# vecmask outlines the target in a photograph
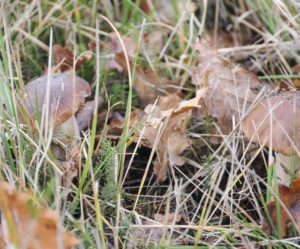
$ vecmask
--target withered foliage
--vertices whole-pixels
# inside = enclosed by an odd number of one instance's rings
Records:
[[[267,203],[267,210],[268,214],[267,214],[262,226],[264,230],[268,233],[276,233],[276,231],[281,231],[280,237],[286,237],[294,232],[293,229],[296,228],[296,231],[300,229],[300,177],[292,184],[291,188],[283,185],[279,185],[278,190],[279,188],[279,196],[280,200],[273,200]]]
[[[195,48],[199,55],[199,63],[193,74],[193,84],[200,88],[204,87],[208,88],[207,94],[204,96],[203,101],[202,116],[209,115],[216,119],[216,123],[224,134],[229,134],[232,130],[232,121],[235,117],[236,122],[240,121],[242,116],[244,115],[257,96],[257,89],[259,85],[259,81],[256,75],[244,69],[240,66],[232,63],[218,54],[216,50],[212,47],[211,42],[207,40],[201,39],[196,43]]]
[[[40,249],[40,248],[49,249],[54,249],[58,248],[71,249],[76,247],[79,243],[78,239],[72,234],[68,232],[64,232],[60,224],[58,215],[55,211],[42,206],[36,203],[30,193],[26,192],[21,193],[16,191],[17,190],[6,182],[0,182],[0,211],[1,217],[0,242],[1,248]]]

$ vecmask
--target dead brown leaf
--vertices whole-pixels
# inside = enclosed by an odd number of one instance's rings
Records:
[[[219,28],[215,34],[213,31],[209,32],[208,37],[209,37],[208,39],[212,41],[212,45],[215,49],[224,48],[234,47],[235,46],[237,42],[234,38],[235,38],[234,35],[236,35],[232,32],[227,32],[220,29]]]
[[[124,116],[123,116],[118,112],[113,112],[110,118],[109,123],[108,131],[107,132],[109,136],[118,137],[122,134],[123,129],[124,125]],[[139,109],[134,109],[131,111],[130,118],[130,128],[132,128],[136,127],[138,123],[142,122],[143,118],[144,120],[145,115],[144,111],[143,111]]]
[[[185,133],[186,126],[191,116],[191,109],[200,107],[199,103],[206,93],[206,89],[204,89],[199,90],[195,98],[187,100],[183,100],[175,94],[171,94],[167,96],[160,97],[156,105],[148,104],[144,110],[136,110],[131,114],[130,123],[130,128],[137,130],[136,137],[132,139],[136,142],[141,140],[140,145],[150,148],[155,147],[157,157],[154,162],[154,172],[157,177],[157,182],[160,183],[166,179],[167,175],[167,169],[169,164],[182,165],[186,162],[180,155],[186,149],[190,146],[190,142]],[[109,134],[116,134],[120,135],[123,127],[124,121],[123,117],[119,113],[115,113],[109,123]]]
[[[249,107],[256,97],[258,93],[254,90],[259,86],[259,79],[252,73],[234,64],[222,57],[213,49],[210,41],[201,39],[203,40],[198,41],[195,47],[199,54],[199,58],[200,62],[194,72],[192,82],[198,87],[207,87],[208,89],[207,93],[204,97],[202,112],[203,116],[207,113],[217,120],[217,124],[221,129],[222,133],[227,134],[232,130],[232,118],[234,117],[237,122],[240,120],[241,116]]]
[[[171,94],[167,96],[160,97],[156,105],[149,104],[143,111],[139,110],[134,111],[131,116],[130,127],[137,130],[136,136],[133,140],[137,142],[141,138],[141,145],[150,148],[156,147],[155,148],[157,156],[154,162],[154,173],[157,177],[157,182],[160,183],[166,179],[167,175],[167,169],[169,164],[179,165],[183,165],[185,161],[180,155],[186,149],[190,146],[190,142],[185,133],[186,126],[191,116],[191,110],[194,108],[199,108],[199,102],[206,93],[206,89],[200,89],[195,98],[188,100],[183,100],[175,94]],[[114,130],[114,134],[120,134],[123,127],[124,119],[117,114],[110,122],[110,130]]]
[[[267,203],[267,210],[270,217],[270,221],[267,217],[263,222],[262,227],[267,233],[271,233],[275,231],[279,231],[278,226],[280,226],[281,234],[282,238],[286,237],[293,232],[292,230],[295,223],[297,229],[300,230],[300,178],[298,178],[293,184],[290,188],[283,185],[279,185],[279,195],[280,199],[286,208],[281,205],[279,201],[274,200]],[[280,205],[280,217],[278,217],[279,212],[276,206],[276,204]],[[278,224],[278,219],[280,219],[280,224]]]
[[[170,32],[170,30],[163,27],[157,27],[155,30],[145,33],[143,43],[143,48],[147,55],[150,56],[156,55],[160,53],[164,46],[164,37],[166,37]]]
[[[143,105],[154,103],[154,102],[158,96],[164,96],[170,93],[175,93],[177,90],[175,86],[176,84],[169,80],[161,78],[151,69],[144,69],[140,64],[135,66],[133,87],[138,94],[140,100]],[[116,54],[116,59],[117,63],[127,70],[126,62],[123,53]],[[130,58],[130,66],[132,72],[134,68],[134,63],[132,58]]]
[[[156,0],[140,0],[139,3],[139,5],[141,9],[142,10],[147,14],[149,14],[151,12],[153,5],[155,1]]]
[[[157,156],[154,162],[154,172],[157,177],[157,182],[159,183],[164,181],[167,177],[167,170],[169,163],[180,166],[184,164],[184,159],[180,155],[185,149],[189,147],[190,143],[188,139],[185,134],[185,130],[188,119],[189,120],[190,116],[188,112],[178,115],[174,117],[169,116],[164,116],[164,113],[157,107],[154,111],[150,121],[147,126],[143,135],[143,145],[151,148],[156,146],[156,152]],[[159,141],[157,145],[155,145],[156,138]]]
[[[70,49],[66,47],[62,47],[61,45],[57,44],[52,47],[52,54],[57,67],[56,70],[62,72],[69,70],[71,70],[73,67],[75,59],[73,53]],[[75,68],[76,70],[76,65]]]
[[[115,54],[117,54],[123,52],[124,52],[119,39],[116,33],[111,33],[109,34],[110,40],[110,44],[107,44],[107,48],[110,48],[111,52]],[[133,57],[135,54],[136,50],[136,46],[132,38],[125,36],[122,37],[122,42],[124,43],[128,56]]]
[[[300,64],[298,64],[292,68],[292,72],[295,76],[296,75],[300,76]],[[293,84],[298,88],[300,88],[300,78],[297,78],[293,79]]]
[[[144,111],[145,113],[144,120],[146,120],[146,126],[143,132],[139,133],[142,138],[142,144],[147,147],[151,148],[155,147],[157,156],[154,162],[154,172],[157,177],[157,182],[159,183],[164,181],[167,176],[167,168],[169,163],[180,166],[184,164],[185,160],[180,156],[183,151],[189,147],[190,143],[188,138],[185,133],[186,126],[191,116],[190,110],[195,107],[199,107],[199,101],[205,94],[206,90],[199,90],[196,97],[192,99],[183,101],[175,94],[166,96],[160,98],[156,106],[154,105],[148,105]]]
[[[142,65],[134,65],[134,61],[136,50],[136,45],[133,40],[129,37],[121,37],[126,49],[129,59],[129,65],[131,72],[134,72],[134,79],[133,86],[138,94],[142,104],[146,105],[154,102],[157,97],[167,95],[168,93],[172,93],[177,92],[176,85],[173,81],[159,77],[159,75],[152,68],[144,69]],[[122,72],[128,74],[128,67],[126,63],[124,52],[121,45],[120,41],[118,37],[115,33],[110,33],[110,42],[104,44],[104,48],[111,52],[115,58],[109,60],[108,65],[108,69],[114,69],[121,73]],[[151,32],[146,34],[144,38],[144,49],[147,50],[147,53],[155,53],[160,51],[163,44],[163,36],[168,32],[162,28],[159,30],[155,30]]]
[[[53,249],[58,248],[71,249],[80,243],[75,236],[68,232],[63,232],[59,226],[57,213],[53,210],[48,209],[37,205],[30,194],[26,193],[19,193],[11,186],[5,182],[0,182],[0,198],[1,224],[2,244],[5,244],[5,248],[36,249],[44,248],[45,249]]]
[[[114,57],[108,61],[108,69],[114,70],[114,69],[121,73],[122,73],[124,69],[125,71],[127,68],[126,64],[120,64],[115,58],[117,54],[121,54],[124,56],[123,54],[124,52],[117,34],[111,32],[109,36],[110,40],[109,42],[105,43],[103,48],[113,54]],[[130,58],[135,56],[136,49],[136,45],[133,40],[129,37],[124,36],[126,37],[122,37],[122,42],[123,42],[126,49],[126,52]]]
[[[300,127],[300,119],[298,119],[300,112],[299,108],[300,106],[300,92],[296,91],[284,91],[277,94],[272,94],[264,98],[260,101],[257,104],[249,113],[242,122],[242,129],[244,133],[251,141],[259,143],[272,148],[273,151],[281,153],[288,156],[293,154],[296,148],[300,143],[300,134],[296,132],[298,127]]]
[[[61,73],[66,71],[73,70],[74,67],[77,72],[79,70],[81,66],[92,58],[93,54],[91,51],[89,51],[82,55],[77,59],[75,57],[71,49],[67,47],[64,47],[58,44],[55,44],[52,48],[52,53],[55,63],[55,67],[54,65],[52,69],[54,73]]]
[[[158,213],[154,215],[154,220],[163,224],[174,224],[172,223],[177,222],[181,221],[182,217],[180,214],[177,214],[173,212],[172,213],[164,214],[160,214]]]

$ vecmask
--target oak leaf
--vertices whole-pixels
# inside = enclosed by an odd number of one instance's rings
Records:
[[[157,105],[149,105],[144,109],[146,123],[144,129],[140,132],[140,136],[142,136],[142,144],[150,148],[155,147],[157,156],[154,162],[154,172],[157,177],[157,182],[159,183],[165,180],[167,176],[167,169],[169,164],[179,165],[178,166],[182,165],[186,162],[181,156],[182,152],[190,146],[190,142],[185,133],[186,126],[191,116],[191,111],[194,107],[198,108],[200,99],[206,94],[206,89],[199,90],[196,97],[189,100],[183,100],[174,94],[159,98]]]
[[[256,75],[242,68],[238,65],[234,65],[229,61],[219,55],[216,50],[213,49],[210,41],[202,39],[196,43],[195,48],[199,54],[199,63],[195,70],[194,70],[192,82],[198,87],[207,87],[208,89],[207,94],[204,96],[202,113],[203,117],[207,113],[217,120],[217,125],[221,128],[222,133],[227,134],[232,130],[232,119],[235,118],[236,122],[240,121],[242,116],[248,109],[257,96],[257,89],[259,85],[259,81]]]
[[[292,184],[291,188],[284,185],[279,185],[279,197],[281,201],[272,200],[267,204],[267,208],[269,219],[267,217],[263,220],[262,227],[267,233],[271,233],[277,230],[281,230],[280,236],[286,237],[293,232],[294,225],[299,231],[300,227],[300,177]],[[277,208],[277,205],[279,205],[280,209]]]
[[[57,213],[53,210],[35,204],[32,196],[28,193],[20,193],[16,191],[14,187],[5,182],[0,182],[0,200],[1,224],[0,235],[2,236],[1,240],[1,244],[5,244],[5,248],[36,249],[54,249],[58,248],[71,249],[80,243],[75,236],[68,232],[63,232],[59,225]]]
[[[171,94],[167,96],[163,96],[159,98],[157,103],[147,105],[144,110],[135,109],[131,114],[130,121],[130,128],[136,131],[135,137],[132,139],[136,142],[140,141],[140,145],[150,148],[155,148],[157,156],[153,163],[154,165],[154,173],[157,177],[157,182],[160,183],[166,179],[167,175],[167,171],[169,164],[182,165],[186,162],[181,156],[182,152],[190,146],[190,142],[184,131],[190,118],[192,109],[200,107],[199,103],[200,101],[206,93],[206,89],[202,89],[197,92],[196,97],[188,100],[183,100],[175,94]],[[117,113],[110,122],[109,133],[114,135],[116,134],[120,134],[125,120]]]

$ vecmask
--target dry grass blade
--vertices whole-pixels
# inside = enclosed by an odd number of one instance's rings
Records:
[[[0,183],[0,247],[39,248],[72,248],[80,243],[79,248],[170,248],[177,247],[230,248],[291,247],[299,247],[298,179],[291,187],[287,187],[296,176],[297,157],[299,144],[297,140],[297,100],[289,96],[298,96],[297,92],[291,93],[299,84],[300,5],[295,1],[267,0],[253,1],[135,0],[69,1],[65,0],[25,1],[1,1],[0,8],[0,164],[0,177],[11,185]],[[278,96],[265,96],[265,88],[281,92],[287,101],[281,101]],[[284,158],[275,151],[275,142],[283,145],[281,152],[292,152],[291,158]],[[33,194],[18,192],[14,189],[29,189]],[[259,106],[264,108],[263,112],[252,114]],[[250,120],[251,126],[245,129],[244,120]],[[64,232],[62,225],[76,235],[78,240],[69,232]],[[275,132],[282,135],[274,139],[269,136]],[[37,199],[46,204],[39,206]],[[51,206],[56,212],[44,207]]]

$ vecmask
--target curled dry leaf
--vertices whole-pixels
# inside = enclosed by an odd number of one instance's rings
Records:
[[[157,182],[161,182],[165,180],[167,176],[167,168],[170,163],[178,166],[183,165],[185,161],[180,155],[185,149],[189,147],[190,143],[188,139],[185,134],[185,130],[187,122],[190,117],[190,113],[186,112],[180,114],[172,117],[171,111],[169,112],[169,116],[165,116],[163,111],[156,107],[150,120],[143,136],[144,145],[146,145],[151,148],[155,145],[155,141],[159,136],[159,143],[157,144],[156,151],[157,156],[154,162],[154,172],[157,177]],[[148,115],[152,115],[149,112]]]
[[[62,47],[61,45],[57,44],[52,47],[52,53],[54,60],[56,64],[55,69],[58,72],[62,72],[73,69],[73,67],[75,59],[73,53],[70,49],[66,47]],[[76,71],[76,66],[78,65],[75,65],[75,69]]]
[[[130,122],[130,127],[137,130],[135,141],[141,140],[141,145],[150,148],[156,147],[155,148],[157,156],[154,162],[154,173],[157,177],[157,182],[159,183],[164,181],[167,176],[167,170],[169,163],[177,165],[183,165],[185,161],[180,155],[183,151],[189,147],[190,143],[188,138],[185,133],[186,126],[191,116],[191,109],[200,107],[199,104],[200,99],[206,94],[207,89],[203,88],[197,92],[197,94],[195,98],[188,100],[183,100],[175,94],[171,94],[167,96],[160,97],[156,105],[147,105],[144,111],[136,110],[131,114]],[[120,115],[115,114],[110,122],[110,133],[119,134],[123,126],[123,119]]]
[[[77,59],[75,58],[73,53],[71,49],[67,47],[62,47],[61,45],[57,44],[52,47],[52,53],[54,60],[56,64],[53,68],[54,73],[59,73],[67,71],[73,70],[74,67],[77,72],[79,70],[81,66],[92,58],[93,54],[91,51],[89,51],[82,55]]]
[[[111,40],[110,44],[107,45],[115,55],[119,53],[124,52],[119,39],[116,33],[110,33],[109,36]],[[129,37],[125,37],[127,36],[121,38],[125,46],[128,56],[133,57],[135,54],[136,50],[136,46],[133,40]]]
[[[126,64],[120,64],[115,58],[117,54],[122,54],[124,57],[124,52],[119,39],[117,35],[114,33],[110,33],[109,38],[110,36],[110,42],[104,44],[104,49],[110,50],[108,51],[113,54],[113,58],[109,60],[108,64],[108,68],[110,69],[114,69],[121,73],[122,71],[127,69]],[[136,49],[136,46],[133,40],[129,37],[122,37],[122,42],[124,43],[126,50],[126,52],[130,58],[135,56]]]
[[[300,227],[300,178],[298,178],[293,184],[290,188],[283,185],[279,185],[279,196],[281,201],[283,205],[278,201],[274,200],[267,203],[267,209],[269,218],[265,218],[262,225],[263,229],[269,234],[280,230],[283,238],[288,236],[288,235],[293,233],[293,228],[296,227],[299,231]],[[277,206],[278,204],[280,207],[280,212]],[[280,222],[278,225],[278,221]]]
[[[39,249],[41,248],[46,249],[54,249],[58,248],[71,249],[80,243],[75,236],[68,232],[63,232],[59,225],[57,213],[53,210],[38,206],[34,201],[30,194],[26,193],[19,193],[11,186],[5,182],[0,182],[0,202],[1,226],[0,231],[1,239],[1,243],[6,246],[2,248]]]
[[[249,107],[251,103],[255,100],[257,94],[256,90],[259,84],[258,78],[252,73],[236,65],[234,65],[229,61],[219,55],[212,47],[210,41],[201,39],[203,40],[198,41],[195,47],[199,54],[199,64],[193,74],[193,84],[199,87],[207,87],[208,89],[207,93],[203,100],[203,105],[202,114],[207,113],[216,119],[218,125],[223,133],[228,134],[232,129],[232,118],[234,117],[237,122],[239,121],[242,115]]]
[[[161,136],[158,143],[156,151],[157,151],[157,159],[153,162],[154,166],[154,172],[157,176],[157,182],[161,182],[165,180],[167,176],[167,167],[169,163],[174,164],[179,166],[184,164],[185,160],[180,156],[183,151],[189,147],[190,143],[185,133],[186,126],[191,116],[190,110],[195,107],[199,107],[199,102],[202,97],[206,95],[206,89],[201,89],[203,90],[198,91],[196,97],[192,99],[183,101],[179,101],[176,105],[172,106],[168,106],[169,109],[165,109],[163,103],[171,103],[172,95],[161,97],[161,99],[158,103],[158,107],[162,108],[159,111],[161,112],[160,117],[162,127],[164,127],[160,135],[159,130],[155,125],[148,125],[144,136],[147,136],[147,140],[150,141],[158,136]],[[162,107],[160,107],[161,103]],[[149,105],[148,108],[149,111]]]
[[[139,133],[142,138],[142,145],[151,148],[155,147],[157,156],[154,162],[154,172],[157,177],[157,182],[159,183],[165,180],[167,176],[167,168],[169,163],[177,165],[183,165],[185,161],[180,155],[185,149],[189,147],[190,143],[185,133],[186,126],[191,116],[191,110],[195,107],[199,107],[199,101],[205,94],[206,90],[203,89],[198,92],[196,97],[192,99],[183,101],[175,94],[163,97],[161,97],[156,105],[148,105],[145,109],[144,122],[146,122],[144,130]]]
[[[138,94],[141,103],[145,105],[154,103],[154,102],[158,96],[164,96],[170,93],[174,93],[177,91],[175,83],[169,80],[159,78],[157,74],[151,69],[145,69],[140,65],[136,65],[135,70],[133,85],[134,89]],[[123,68],[127,70],[125,58],[123,53],[116,54],[116,60]],[[133,71],[134,65],[133,60],[134,59],[130,58],[130,63],[131,71]]]
[[[195,98],[188,100],[183,100],[175,94],[171,94],[167,96],[160,97],[156,105],[149,104],[144,111],[136,110],[132,113],[130,127],[138,130],[135,141],[141,140],[141,145],[150,148],[156,147],[155,148],[157,156],[154,162],[154,173],[157,177],[157,182],[159,183],[164,181],[167,176],[167,170],[169,163],[177,165],[183,165],[185,161],[180,155],[183,151],[189,147],[190,143],[185,133],[186,126],[191,116],[191,109],[200,107],[199,104],[200,99],[206,94],[206,89],[204,88],[199,90]],[[111,120],[110,127],[115,132],[123,127],[123,119],[118,115]]]

